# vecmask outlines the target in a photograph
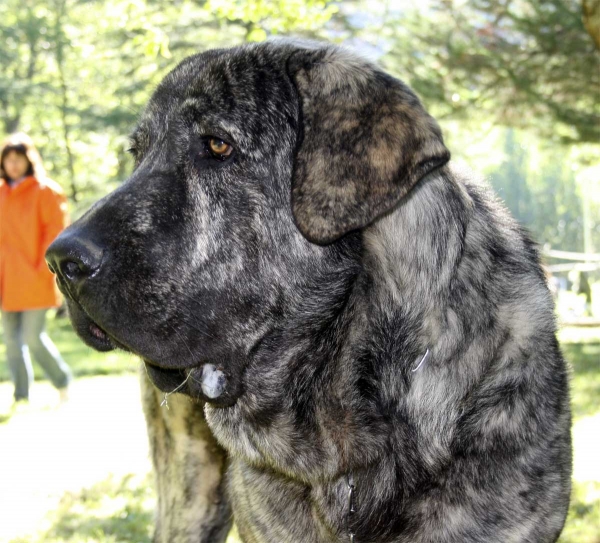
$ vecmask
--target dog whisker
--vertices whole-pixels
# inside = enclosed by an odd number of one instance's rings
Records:
[[[186,383],[190,377],[191,376],[191,372],[189,372],[185,380],[177,387],[171,391],[169,392],[165,392],[164,394],[164,398],[160,405],[161,407],[165,406],[168,410],[169,409],[168,402],[168,396],[173,394],[182,388]]]

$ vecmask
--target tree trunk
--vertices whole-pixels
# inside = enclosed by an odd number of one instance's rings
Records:
[[[67,116],[69,103],[68,102],[68,89],[64,72],[64,35],[62,26],[62,22],[66,9],[66,4],[65,0],[57,0],[55,5],[56,13],[55,28],[56,50],[56,59],[58,70],[61,93],[61,107],[60,105],[64,145],[67,157],[67,164],[69,176],[69,182],[71,189],[71,198],[76,203],[79,195],[75,179],[74,164],[74,160],[72,150],[70,144],[70,128]]]
[[[600,49],[600,0],[582,0],[583,23],[587,31],[593,39],[597,49]]]

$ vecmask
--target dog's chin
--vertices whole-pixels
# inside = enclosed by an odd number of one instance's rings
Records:
[[[167,393],[171,393],[175,392],[184,394],[189,393],[187,385],[188,376],[185,369],[166,369],[157,366],[147,360],[144,360],[146,371],[153,384],[160,390]]]
[[[240,395],[227,377],[224,372],[209,363],[184,369],[168,369],[157,366],[150,361],[144,360],[147,373],[153,384],[160,390],[167,394],[176,393],[184,394],[192,398],[207,402],[216,407],[228,407],[235,404]]]

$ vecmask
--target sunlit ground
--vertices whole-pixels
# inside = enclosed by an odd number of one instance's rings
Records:
[[[0,425],[0,508],[2,519],[0,523],[0,540],[49,528],[49,521],[44,519],[45,513],[56,508],[65,492],[76,492],[104,480],[110,475],[117,481],[129,473],[142,477],[149,471],[148,448],[136,375],[87,378],[77,380],[72,387],[70,403],[57,408],[58,394],[48,383],[34,383],[30,405],[21,409],[4,424]],[[4,382],[0,387],[0,413],[7,413],[11,401],[12,386]],[[105,513],[112,515],[111,509],[119,504],[104,504]],[[82,510],[87,507],[84,500],[78,507]],[[71,541],[88,541],[85,539],[67,539]],[[97,541],[109,541],[103,537]]]
[[[0,543],[150,543],[155,499],[149,473],[148,448],[140,402],[135,360],[118,355],[112,360],[103,360],[84,350],[75,354],[82,356],[89,354],[99,373],[126,368],[127,374],[78,378],[72,386],[71,402],[59,408],[57,392],[46,382],[37,382],[33,385],[31,406],[10,416],[12,385],[6,382],[0,384]],[[575,454],[573,499],[568,521],[560,543],[600,543],[600,374],[600,329],[581,328],[560,332],[564,351],[574,370],[572,378],[574,423],[573,432]],[[64,350],[80,348],[69,335],[58,330],[54,334]],[[65,355],[79,374],[86,374],[85,359],[76,361]],[[228,543],[237,541],[232,535]]]
[[[565,529],[559,543],[600,543],[600,328],[566,328],[559,333],[564,354],[572,366],[572,390],[574,465],[573,480],[574,484],[569,515]]]

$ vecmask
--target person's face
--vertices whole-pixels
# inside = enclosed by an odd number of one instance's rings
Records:
[[[14,151],[10,151],[6,156],[3,163],[3,168],[7,176],[11,179],[19,179],[25,175],[29,168],[29,161],[25,156]]]

